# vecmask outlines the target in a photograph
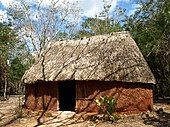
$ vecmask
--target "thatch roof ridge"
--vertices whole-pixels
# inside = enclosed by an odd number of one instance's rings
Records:
[[[119,32],[113,32],[109,34],[98,35],[87,37],[78,38],[69,40],[69,39],[64,40],[62,39],[58,41],[55,43],[50,43],[50,46],[47,47],[49,47],[57,45],[64,44],[64,43],[67,44],[71,44],[69,43],[74,44],[79,44],[77,43],[81,42],[81,44],[85,44],[89,42],[90,39],[97,38],[107,37],[114,36],[114,37],[119,36],[123,37],[123,38],[130,35],[130,32],[128,31],[123,31]],[[91,43],[93,43],[92,41]]]
[[[58,41],[55,43],[50,45],[44,54],[44,57],[40,57],[30,69],[24,74],[23,79],[24,83],[33,83],[39,80],[51,81],[66,80],[92,80],[117,81],[134,82],[151,83],[155,84],[155,79],[140,51],[135,42],[132,38],[129,32],[125,31],[121,32],[115,32],[110,34],[93,36],[88,38],[83,38],[75,40],[70,40]]]

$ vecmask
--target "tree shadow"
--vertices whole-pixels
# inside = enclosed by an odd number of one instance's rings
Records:
[[[144,122],[144,124],[148,125],[152,125],[158,127],[169,127],[170,125],[170,113],[164,112],[162,108],[158,109],[156,112],[155,110],[157,117],[153,116],[146,115],[146,118],[143,118]]]
[[[165,96],[167,97],[159,97],[161,96],[157,97],[158,98],[154,99],[155,104],[156,103],[169,104],[170,104],[170,97]]]
[[[5,114],[0,112],[0,121],[2,121],[2,120],[5,115]]]
[[[79,123],[84,122],[79,120],[82,118],[81,116],[77,118],[75,118],[75,115],[73,115],[69,117],[63,118],[65,119],[61,119],[59,118],[63,115],[61,114],[65,112],[63,111],[60,112],[60,113],[55,116],[44,121],[45,122],[38,123],[38,120],[37,121],[37,125],[33,126],[35,127],[39,127],[38,126],[44,125],[48,126],[49,124],[49,126],[52,125],[56,127],[65,126]],[[42,116],[42,113],[41,115],[38,119],[40,120],[42,118],[46,116]]]

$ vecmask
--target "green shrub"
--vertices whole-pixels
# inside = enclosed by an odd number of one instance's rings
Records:
[[[102,98],[102,95],[99,99],[95,99],[95,102],[98,107],[99,111],[100,114],[104,114],[104,117],[108,117],[110,119],[114,121],[116,117],[112,114],[115,112],[116,100],[112,97],[103,96]]]

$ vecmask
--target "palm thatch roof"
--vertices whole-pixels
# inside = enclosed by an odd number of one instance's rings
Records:
[[[72,40],[58,41],[54,43],[45,51],[43,56],[39,58],[31,68],[24,73],[23,79],[24,83],[31,84],[39,80],[48,81],[73,80],[90,80],[113,81],[138,82],[147,83],[151,83],[155,84],[155,79],[145,60],[135,42],[131,36],[128,32],[122,31],[124,32],[116,32],[111,34],[94,36],[89,38],[85,38],[77,40]]]

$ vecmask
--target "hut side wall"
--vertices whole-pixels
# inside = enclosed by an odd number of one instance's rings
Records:
[[[116,112],[135,113],[144,112],[153,108],[153,96],[151,86],[150,84],[136,83],[113,82],[109,81],[107,82],[105,81],[76,81],[76,110],[78,113],[83,112],[98,112],[98,107],[97,109],[96,105],[93,100],[100,97],[101,96],[115,96],[113,97],[117,100],[116,111]],[[26,86],[25,101],[25,108],[32,110],[51,110],[55,111],[59,110],[58,91],[58,87],[59,83],[55,82],[38,82],[34,84],[27,84]]]
[[[34,84],[28,84],[26,85],[25,100],[25,105],[24,103],[25,108],[32,110],[54,110],[54,111],[58,110],[59,105],[58,100],[58,85],[56,83],[52,82],[42,83],[44,82],[38,82]]]
[[[84,112],[82,111],[89,112],[98,112],[98,108],[97,108],[95,103],[93,102],[94,98],[98,98],[101,96],[115,96],[113,97],[117,100],[116,111],[116,112],[135,113],[144,112],[150,110],[152,110],[153,106],[153,96],[151,86],[150,84],[134,83],[113,82],[99,81],[87,81],[85,82],[79,81],[75,84],[77,84],[77,102],[76,104],[77,112]]]

